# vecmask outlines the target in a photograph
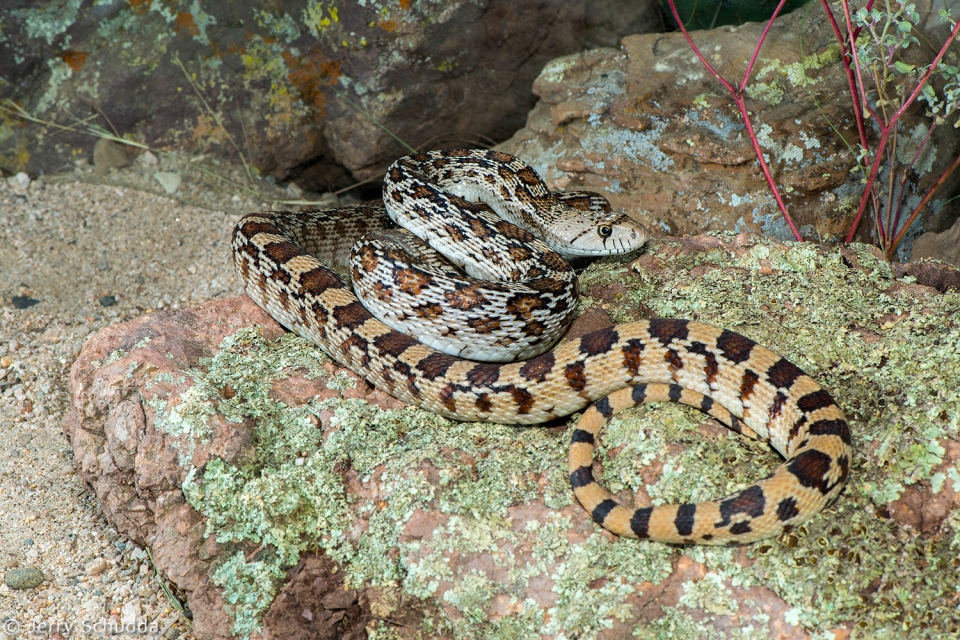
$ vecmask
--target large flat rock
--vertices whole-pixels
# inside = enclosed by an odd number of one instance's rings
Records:
[[[244,636],[284,638],[439,637],[609,638],[739,636],[747,626],[766,638],[900,634],[905,625],[947,635],[960,631],[953,566],[960,519],[960,482],[956,478],[960,405],[960,295],[921,283],[924,274],[899,278],[871,247],[856,245],[836,249],[730,234],[653,241],[640,257],[596,264],[583,275],[584,309],[575,333],[649,316],[689,317],[735,329],[784,354],[827,387],[851,420],[856,449],[850,482],[837,503],[796,531],[744,548],[684,548],[615,538],[599,529],[573,501],[565,469],[571,420],[538,427],[456,423],[407,406],[372,388],[281,327],[244,296],[174,312],[158,312],[102,330],[88,341],[70,373],[71,411],[64,422],[81,476],[94,490],[112,526],[150,550],[160,571],[187,596],[198,638]],[[645,408],[621,415],[603,432],[598,477],[626,503],[677,502],[722,495],[769,473],[779,461],[764,445],[741,439],[693,410],[670,405]]]

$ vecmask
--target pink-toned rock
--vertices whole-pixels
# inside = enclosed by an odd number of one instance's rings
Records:
[[[568,426],[560,423],[531,428],[455,423],[409,408],[327,361],[303,341],[292,337],[244,295],[177,312],[159,312],[103,330],[89,339],[70,373],[70,411],[63,423],[82,479],[92,487],[112,526],[138,543],[150,547],[158,570],[187,596],[199,639],[249,634],[255,638],[362,638],[386,621],[399,637],[479,637],[501,625],[519,625],[530,637],[545,638],[589,626],[593,638],[624,639],[670,615],[730,637],[747,620],[773,638],[806,638],[804,628],[791,624],[797,605],[759,577],[747,588],[720,569],[729,565],[732,572],[771,571],[754,547],[734,551],[721,567],[692,553],[618,539],[598,528],[572,499],[564,467]],[[647,253],[617,268],[633,278],[602,278],[583,288],[593,303],[573,330],[610,325],[612,315],[651,315],[648,306],[630,301],[639,282],[667,281],[681,271],[680,285],[743,278],[748,271],[771,272],[762,281],[786,278],[784,255],[806,260],[812,255],[844,273],[876,271],[869,249],[849,247],[840,253],[821,247],[773,243],[748,233],[727,237],[699,236],[651,243]],[[889,508],[920,535],[942,535],[944,521],[959,503],[950,480],[937,495],[920,482]],[[617,489],[619,500],[647,506],[690,442],[659,443],[635,472],[636,490]],[[795,549],[807,558],[828,553],[808,536],[768,544],[787,559]],[[705,420],[687,434],[706,440],[705,452],[727,440],[727,430]],[[598,470],[631,453],[627,443],[612,443],[598,458]],[[831,548],[848,544],[821,519],[809,525]],[[922,291],[931,305],[939,293],[889,280],[876,293],[895,287],[898,296]],[[794,313],[795,303],[788,295],[761,297],[778,314]],[[942,471],[957,460],[957,443],[948,440]],[[872,324],[870,345],[887,338]],[[227,571],[239,559],[244,570]],[[697,466],[682,473],[708,473]]]
[[[103,330],[89,340],[71,371],[71,409],[62,426],[73,445],[80,476],[93,487],[110,523],[137,543],[150,547],[157,566],[167,579],[188,595],[198,638],[228,638],[233,621],[223,589],[214,582],[214,571],[235,546],[219,543],[207,531],[207,519],[187,502],[181,487],[191,469],[202,469],[213,459],[240,465],[254,453],[254,421],[233,422],[217,411],[204,417],[209,432],[201,437],[170,428],[171,408],[185,406],[197,384],[189,372],[208,368],[227,337],[244,328],[258,326],[268,342],[284,334],[284,330],[245,296],[175,312],[159,312]],[[427,616],[442,615],[454,621],[462,616],[462,606],[440,598],[422,602],[401,598],[402,607],[390,591],[378,588],[344,589],[342,573],[327,555],[305,553],[262,618],[257,638],[364,637],[367,626],[389,603],[390,619],[413,633]],[[537,545],[528,537],[532,526],[551,528],[559,517],[571,523],[564,536],[567,544],[583,544],[597,533],[578,505],[569,504],[558,510],[544,505],[541,497],[509,508],[506,521],[517,540],[516,547],[494,547],[454,553],[449,560],[458,574],[481,575],[497,584],[512,580],[500,557],[507,551],[519,566],[537,564]],[[290,370],[269,385],[271,399],[292,408],[338,398],[359,398],[388,410],[400,408],[402,404],[334,365],[321,364],[325,376],[318,379],[300,369]],[[389,555],[409,568],[433,560],[431,547],[416,548],[459,526],[458,519],[441,511],[415,509]],[[390,492],[379,472],[363,478],[347,466],[340,471],[348,491],[359,500],[382,505]],[[541,606],[554,606],[558,600],[555,581],[543,575],[530,580],[525,592]],[[476,469],[487,457],[447,446],[443,454]],[[491,611],[510,616],[520,612],[509,598],[499,597],[491,602]],[[370,526],[369,517],[358,513],[349,536],[359,543]],[[227,383],[216,390],[214,403],[231,401],[243,393]],[[316,418],[314,426],[331,433],[337,430],[333,412]],[[428,463],[423,469],[431,485],[444,485],[438,468]],[[355,381],[341,392],[326,383],[340,374]],[[530,479],[540,496],[553,482],[545,475]],[[599,301],[613,300],[618,291],[593,291]],[[446,578],[436,586],[440,594],[459,585]],[[554,438],[562,438],[560,429],[553,428]]]
[[[198,440],[189,434],[175,435],[158,428],[156,399],[176,405],[191,388],[188,372],[216,353],[222,340],[244,327],[258,326],[269,341],[286,332],[245,295],[183,311],[153,313],[131,322],[106,328],[88,341],[71,371],[71,410],[64,419],[63,430],[74,446],[75,458],[81,477],[92,486],[109,521],[137,543],[151,548],[157,567],[179,588],[190,594],[196,632],[203,638],[228,637],[232,622],[224,610],[223,592],[211,582],[210,569],[223,556],[224,549],[206,533],[206,519],[187,503],[180,488],[191,467],[201,468],[214,458],[233,464],[251,452],[252,422],[233,423],[217,412],[207,417],[209,436]],[[325,386],[325,380],[310,380],[293,371],[282,383],[275,384],[275,399],[293,406],[342,394]],[[404,405],[348,373],[358,384],[342,395],[378,403],[389,409]],[[357,619],[339,615],[316,620],[316,628],[345,629]],[[266,616],[277,624],[266,629],[266,637],[286,638],[285,615]],[[228,386],[219,391],[224,400],[234,393]],[[179,458],[188,448],[192,453],[184,461]],[[331,376],[340,370],[326,364]],[[334,603],[333,609],[344,610],[350,608]],[[331,563],[321,556],[312,562]]]
[[[915,531],[929,537],[942,534],[942,527],[952,512],[960,508],[960,486],[956,485],[948,478],[935,490],[928,481],[907,487],[900,498],[889,505],[889,511],[897,521],[908,525]],[[944,476],[960,462],[960,442],[950,439],[939,442],[945,451],[944,460],[934,469],[934,473],[938,473]]]

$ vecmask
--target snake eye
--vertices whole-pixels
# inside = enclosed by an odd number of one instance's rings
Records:
[[[612,230],[611,226],[607,225],[602,225],[597,228],[598,235],[603,238],[609,238],[612,234]]]

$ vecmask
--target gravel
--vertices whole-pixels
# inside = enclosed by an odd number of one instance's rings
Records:
[[[286,193],[262,180],[257,182],[262,195],[255,200],[243,192],[217,191],[196,171],[184,171],[174,200],[153,177],[158,168],[171,173],[178,168],[153,157],[101,176],[81,161],[75,173],[32,180],[26,175],[0,177],[0,576],[12,576],[23,586],[23,577],[44,578],[38,587],[14,589],[0,582],[0,640],[31,636],[75,638],[101,637],[130,624],[148,625],[139,635],[193,638],[188,622],[163,591],[146,552],[118,533],[104,520],[92,491],[78,481],[69,445],[59,427],[68,403],[69,368],[87,338],[101,328],[160,308],[176,309],[242,292],[229,261],[230,233],[242,212],[277,206]]]

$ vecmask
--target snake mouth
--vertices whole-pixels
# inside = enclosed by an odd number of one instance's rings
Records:
[[[565,259],[586,258],[595,258],[614,255],[624,255],[642,249],[649,237],[645,229],[638,225],[632,225],[628,229],[618,229],[608,238],[598,238],[593,228],[583,232],[572,242],[549,238],[545,240],[550,247]],[[592,239],[580,241],[580,237]]]

